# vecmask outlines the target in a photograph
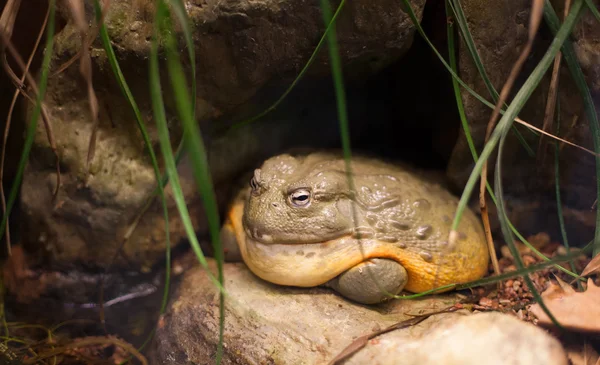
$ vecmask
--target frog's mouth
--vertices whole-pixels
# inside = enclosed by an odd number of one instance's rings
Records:
[[[265,280],[280,285],[303,287],[312,287],[321,285],[336,277],[352,267],[372,258],[387,258],[398,262],[407,269],[409,277],[406,289],[412,291],[421,288],[411,288],[410,273],[423,271],[423,266],[410,271],[411,262],[426,263],[416,253],[408,251],[398,246],[375,239],[358,239],[349,234],[330,240],[311,243],[265,243],[255,239],[251,235],[247,235],[243,227],[242,219],[243,215],[243,204],[236,204],[230,211],[229,218],[233,227],[243,260],[253,273]]]
[[[268,245],[281,244],[297,246],[303,244],[316,244],[332,240],[338,239],[344,236],[349,235],[354,231],[351,228],[327,233],[320,232],[319,235],[308,232],[303,233],[302,241],[298,241],[297,234],[284,234],[278,233],[275,235],[268,233],[261,229],[257,228],[248,228],[249,222],[242,218],[240,228],[241,226],[247,238],[257,243]],[[256,226],[256,224],[251,224],[252,226]]]

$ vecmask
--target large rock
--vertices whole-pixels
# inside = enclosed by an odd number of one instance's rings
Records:
[[[565,351],[559,341],[536,326],[521,321],[513,316],[496,312],[487,312],[470,315],[459,313],[432,316],[414,328],[389,333],[369,342],[365,349],[353,356],[345,364],[375,364],[390,365],[397,364],[408,365],[431,364],[468,365],[491,364],[499,365],[508,364],[546,364],[565,365],[569,364]]]
[[[104,267],[112,260],[126,230],[155,187],[155,177],[132,113],[116,82],[98,38],[91,46],[94,87],[98,97],[100,122],[95,153],[87,173],[86,160],[92,127],[87,97],[77,63],[50,78],[45,102],[50,116],[61,167],[61,185],[56,202],[51,199],[56,182],[55,163],[43,124],[39,124],[30,161],[24,176],[22,202],[24,213],[23,241],[28,253],[47,265],[65,268],[81,262],[89,266]],[[191,20],[196,52],[199,118],[205,120],[240,110],[268,83],[279,83],[278,94],[282,85],[288,85],[308,59],[322,34],[324,27],[318,1],[276,0],[246,1],[228,0],[191,2],[187,8]],[[396,1],[388,0],[348,1],[339,19],[338,34],[341,53],[347,74],[361,79],[396,59],[410,47],[414,31],[411,21]],[[152,0],[111,2],[105,20],[119,62],[149,129],[154,149],[158,152],[157,139],[149,100],[147,59],[149,55],[154,9]],[[245,136],[241,131],[229,139],[211,144],[211,165],[221,204],[227,196],[227,184],[221,183],[263,157],[265,141],[276,150],[293,138],[298,144],[298,131],[280,136],[281,128],[248,138],[241,149],[238,141]],[[160,203],[155,202],[117,260],[117,265],[127,264],[134,268],[151,266],[163,257],[165,245],[164,223]],[[80,48],[79,34],[65,7],[59,12],[67,17],[66,24],[56,36],[51,74],[77,54]],[[194,225],[201,230],[204,214],[189,167],[182,168],[182,183]],[[185,235],[172,199],[169,199],[172,242],[178,243]],[[178,141],[181,131],[173,112],[172,92],[165,92],[173,143]],[[326,75],[329,71],[327,52],[323,52],[315,64],[312,75]],[[412,0],[413,7],[420,18],[425,0]],[[92,0],[86,2],[87,18],[92,19]],[[338,134],[334,132],[329,140],[338,143]],[[168,80],[163,72],[163,86],[168,87]]]
[[[548,232],[558,239],[560,234],[557,218],[554,178],[554,140],[545,136],[542,148],[538,147],[540,138],[519,125],[519,130],[536,155],[530,156],[511,131],[504,149],[503,161],[504,188],[508,203],[509,216],[526,235],[542,231]],[[510,71],[526,43],[531,1],[523,0],[506,2],[496,1],[462,0],[462,4],[473,39],[490,80],[499,93]],[[564,145],[560,151],[560,179],[563,209],[570,239],[579,242],[588,242],[593,236],[595,224],[593,205],[596,195],[594,167],[595,163],[593,156],[578,149]],[[593,150],[592,135],[579,93],[573,82],[564,59],[559,78],[560,132],[553,125],[549,132]],[[596,20],[590,12],[586,11],[575,28],[572,37],[575,49],[593,96],[597,96],[600,91],[597,62],[600,55],[600,30]],[[471,133],[478,151],[483,149],[485,134],[491,110],[463,89],[462,95]],[[464,186],[474,164],[464,133],[461,133],[448,168],[448,175],[458,186]],[[538,127],[542,127],[552,67],[551,68],[518,117]],[[492,100],[474,64],[465,44],[461,42],[459,55],[460,77],[473,89],[488,100]],[[548,32],[542,27],[531,55],[513,89],[512,96],[520,87],[547,49],[550,40]],[[556,10],[562,17],[563,2],[554,0]],[[493,177],[495,157],[490,160],[489,179]]]
[[[459,296],[452,294],[416,300],[396,300],[370,307],[354,304],[326,289],[317,288],[309,289],[279,287],[260,280],[242,264],[224,264],[225,287],[228,294],[225,307],[224,364],[326,364],[332,360],[357,338],[385,328],[418,315],[439,311],[455,304]],[[466,309],[458,312],[433,315],[416,326],[393,331],[375,338],[362,350],[348,358],[346,364],[545,364],[567,365],[566,355],[559,342],[541,329],[510,316],[497,313],[469,315]],[[214,358],[219,336],[219,294],[202,268],[195,268],[186,273],[166,315],[161,319],[149,358],[153,364],[209,364]]]

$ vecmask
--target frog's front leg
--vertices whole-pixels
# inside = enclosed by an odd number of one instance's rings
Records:
[[[394,260],[386,259],[374,258],[361,263],[349,269],[323,285],[333,289],[342,295],[350,299],[363,304],[374,304],[390,298],[389,294],[396,295],[404,288],[408,279],[407,271],[403,266]]]

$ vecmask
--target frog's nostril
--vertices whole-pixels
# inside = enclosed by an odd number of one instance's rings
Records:
[[[271,203],[271,204],[274,208],[278,208],[279,206],[279,204],[275,202]]]

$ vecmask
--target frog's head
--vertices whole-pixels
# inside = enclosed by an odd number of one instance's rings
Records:
[[[265,161],[261,168],[255,171],[250,183],[251,191],[245,206],[243,223],[247,235],[255,240],[266,244],[287,243],[316,243],[338,238],[352,232],[352,212],[350,195],[345,174],[329,165],[327,156],[310,155],[306,157],[294,157],[290,155],[281,155]]]

